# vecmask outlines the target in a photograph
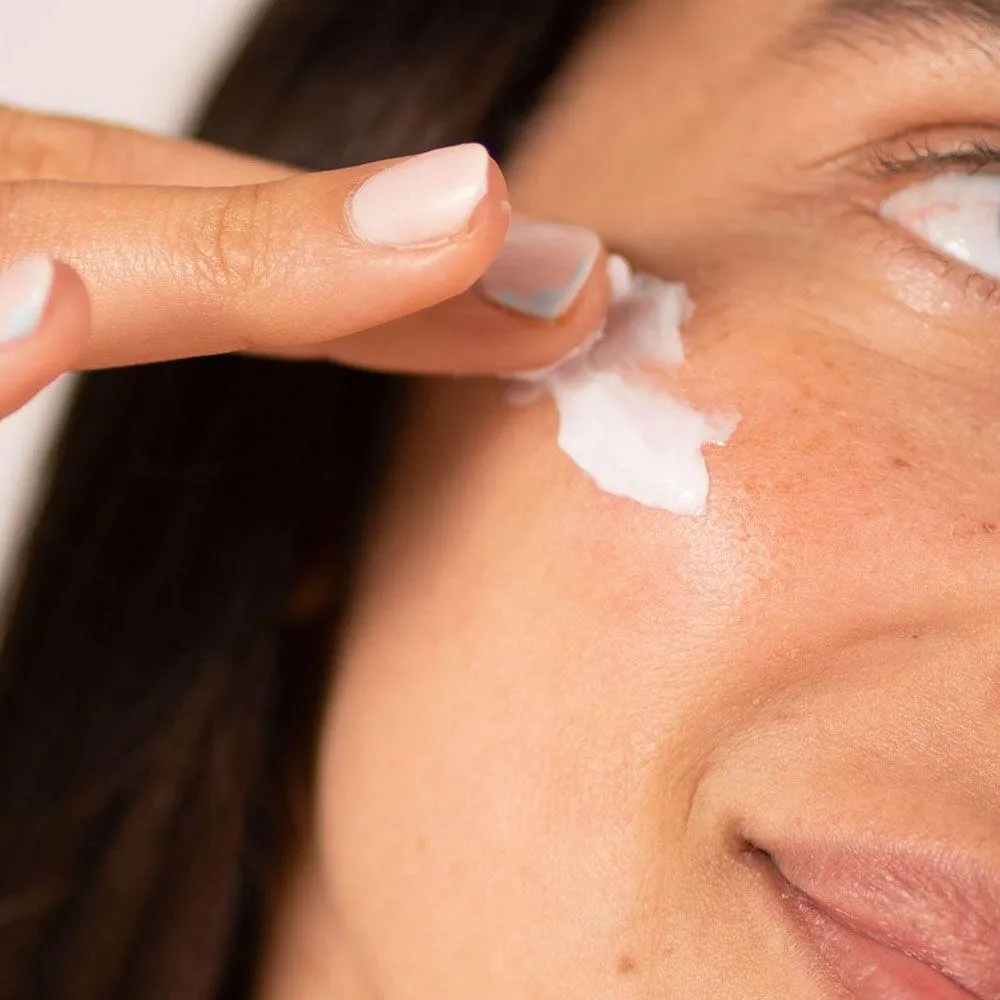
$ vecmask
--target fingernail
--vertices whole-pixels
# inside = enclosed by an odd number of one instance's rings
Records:
[[[352,196],[348,209],[348,217],[355,234],[364,241],[386,246],[403,247],[440,242],[456,236],[467,228],[475,210],[488,191],[489,156],[485,148],[477,144],[463,144],[421,154],[387,168],[367,179]]]
[[[33,256],[18,261],[0,273],[0,342],[11,341],[29,336],[38,328],[49,300],[55,273],[52,263],[47,257]]]
[[[539,319],[554,320],[565,314],[579,295],[593,269],[601,251],[601,241],[595,233],[583,227],[545,221],[521,220],[512,223],[503,246],[496,260],[477,285],[478,290],[488,299],[507,308]]]

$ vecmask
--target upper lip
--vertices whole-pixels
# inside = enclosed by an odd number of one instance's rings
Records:
[[[956,854],[938,846],[857,842],[840,844],[825,842],[818,844],[771,845],[763,849],[781,878],[826,914],[848,928],[927,964],[980,1000],[1000,1000],[1000,876],[969,854]]]

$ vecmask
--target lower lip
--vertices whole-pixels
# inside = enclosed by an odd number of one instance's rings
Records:
[[[920,961],[853,931],[824,913],[807,899],[797,894],[787,898],[814,942],[828,967],[856,1000],[976,1000],[972,995]]]

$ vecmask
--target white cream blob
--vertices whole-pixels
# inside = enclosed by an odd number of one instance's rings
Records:
[[[559,415],[558,447],[605,492],[680,515],[698,515],[704,511],[709,491],[709,476],[702,450],[708,444],[725,444],[739,423],[739,414],[706,414],[667,393],[651,376],[655,368],[676,368],[685,362],[680,327],[693,310],[683,285],[667,283],[649,275],[634,274],[620,256],[608,261],[613,297],[606,326],[596,337],[555,366],[520,377],[527,384],[514,393],[514,400],[523,401],[548,393],[554,399]]]

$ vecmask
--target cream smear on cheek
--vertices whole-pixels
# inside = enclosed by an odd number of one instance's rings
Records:
[[[607,322],[598,335],[557,365],[518,377],[521,384],[511,395],[514,402],[525,402],[544,394],[552,395],[559,414],[558,446],[604,492],[676,514],[694,516],[705,511],[710,485],[703,449],[707,444],[725,445],[740,421],[739,413],[705,413],[670,395],[653,380],[653,370],[678,368],[685,360],[680,328],[693,310],[684,285],[667,283],[650,275],[634,274],[622,257],[612,257],[608,263],[613,296]]]

